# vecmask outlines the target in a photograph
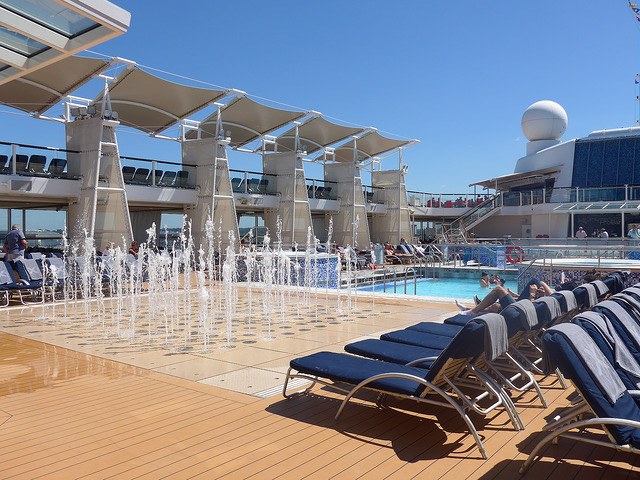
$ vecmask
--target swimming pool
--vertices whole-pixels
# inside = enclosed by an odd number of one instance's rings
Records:
[[[475,294],[481,299],[489,293],[490,289],[480,287],[478,279],[454,278],[442,278],[440,279],[418,279],[416,286],[416,295],[421,296],[452,298],[459,298],[472,299]],[[404,280],[396,282],[396,293],[404,295]],[[414,295],[414,286],[413,279],[407,282],[407,294]],[[386,285],[386,293],[394,293],[394,283],[389,281]],[[515,281],[507,281],[505,285],[513,290],[517,290],[517,285]],[[375,293],[383,293],[383,284],[380,283],[375,285]],[[371,285],[358,288],[359,291],[372,291]]]

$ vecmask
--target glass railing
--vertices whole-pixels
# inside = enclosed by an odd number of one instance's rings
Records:
[[[307,196],[311,199],[337,200],[337,183],[331,181],[311,179],[306,179]]]
[[[27,176],[41,176],[57,178],[69,178],[67,167],[67,153],[75,153],[74,151],[54,148],[22,144],[12,144],[5,142],[0,142],[0,174],[18,175]]]
[[[438,208],[474,208],[490,197],[488,195],[462,194],[425,193],[425,192],[407,191],[408,204],[415,207]]]
[[[384,203],[384,189],[380,187],[375,187],[371,186],[363,185],[363,192],[366,203]]]
[[[514,207],[550,203],[588,203],[621,202],[640,201],[640,186],[626,185],[628,186],[592,187],[578,187],[545,189],[545,188],[519,192],[506,192],[501,194],[503,205],[507,207],[516,206]]]
[[[196,166],[192,164],[186,164],[157,160],[125,156],[121,156],[120,159],[125,184],[152,186],[180,188],[196,188],[195,180]]]
[[[76,172],[69,172],[68,155],[82,152],[72,150],[21,144],[13,144],[5,142],[0,142],[0,174],[57,178],[77,179]],[[168,187],[195,188],[195,165],[186,164],[126,156],[120,156],[124,182],[128,184],[153,185]],[[100,175],[101,180],[107,178]]]
[[[277,176],[258,172],[244,171],[230,169],[231,185],[234,193],[272,195],[277,195],[276,184]]]

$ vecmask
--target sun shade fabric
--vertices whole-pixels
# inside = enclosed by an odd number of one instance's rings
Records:
[[[240,146],[251,142],[263,135],[273,131],[305,116],[305,112],[294,111],[274,108],[256,102],[245,96],[231,101],[221,108],[222,125],[225,135],[229,134],[231,141],[231,145]],[[201,138],[216,137],[216,127],[218,116],[217,111],[200,123]],[[192,130],[187,134],[187,138],[195,138],[197,134]]]
[[[385,137],[376,132],[371,132],[355,140],[357,146],[358,156],[358,160],[374,157],[381,154],[401,147],[410,143],[410,140],[396,140]],[[342,162],[349,162],[354,160],[354,142],[351,141],[335,150],[335,160]]]
[[[322,148],[333,144],[354,135],[361,133],[365,129],[339,125],[328,121],[321,117],[317,117],[299,126],[298,130],[301,148],[306,145],[306,152],[310,154]],[[280,135],[277,140],[278,151],[286,152],[295,150],[295,127]]]
[[[73,56],[66,58],[21,77],[0,85],[0,101],[4,104],[26,112],[41,114],[59,102],[65,96],[73,92],[95,76],[101,73],[110,66],[110,62],[100,59]]]
[[[227,93],[221,90],[207,89],[187,86],[165,80],[150,74],[140,69],[135,68],[127,70],[118,76],[109,87],[109,94],[111,102],[112,110],[118,114],[118,119],[122,124],[133,127],[148,133],[158,133],[175,124],[181,120],[209,105]],[[96,104],[101,105],[102,93],[95,100]]]

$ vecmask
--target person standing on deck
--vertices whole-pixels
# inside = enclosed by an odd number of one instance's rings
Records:
[[[583,228],[584,227],[579,227],[578,231],[576,232],[575,237],[579,239],[585,239],[587,236],[586,230],[585,232]]]
[[[7,259],[11,261],[22,259],[24,258],[24,253],[27,248],[27,244],[26,239],[18,224],[14,224],[11,231],[6,235],[3,248],[5,253],[7,254]]]
[[[640,239],[640,231],[638,231],[638,225],[636,224],[634,224],[631,229],[628,233],[628,237],[629,237],[634,240],[636,240]]]
[[[601,229],[601,233],[599,235],[600,238],[604,239],[608,239],[609,237],[609,235],[605,228],[604,227]]]

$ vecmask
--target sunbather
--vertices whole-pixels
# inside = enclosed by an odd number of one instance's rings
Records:
[[[465,315],[472,315],[489,312],[498,313],[508,306],[518,300],[527,299],[534,300],[543,296],[551,295],[553,292],[546,283],[533,279],[525,288],[523,292],[519,295],[501,286],[496,287],[483,299],[474,307],[471,309],[461,304],[456,299],[456,304]],[[528,287],[528,294],[524,293]]]

